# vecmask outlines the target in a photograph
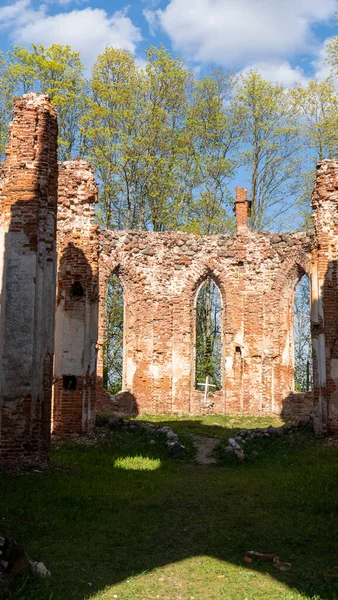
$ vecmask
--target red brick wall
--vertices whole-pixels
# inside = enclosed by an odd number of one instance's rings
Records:
[[[236,219],[236,227],[237,233],[241,234],[245,234],[247,232],[248,228],[249,207],[249,203],[247,199],[247,188],[242,188],[236,187],[235,213]]]
[[[315,211],[316,249],[314,253],[312,313],[312,329],[315,371],[315,426],[318,432],[338,433],[338,286],[338,160],[325,160],[317,165],[317,174],[312,201],[312,205]]]
[[[199,414],[203,412],[256,414],[282,412],[284,400],[293,388],[293,291],[304,272],[310,273],[312,240],[303,233],[285,234],[252,233],[203,237],[181,233],[123,232],[102,231],[100,242],[100,303],[97,407],[107,410],[107,394],[99,391],[102,374],[102,344],[104,328],[104,300],[108,276],[113,272],[117,272],[124,291],[125,311],[125,359],[123,388],[133,395],[139,412],[169,412]],[[210,407],[203,406],[203,392],[194,389],[195,299],[199,286],[210,275],[219,287],[223,303],[222,320],[223,354],[222,365],[223,390],[210,396]]]
[[[52,431],[59,434],[87,431],[92,426],[95,415],[97,318],[98,286],[98,228],[94,221],[94,207],[97,197],[97,188],[92,170],[86,161],[77,159],[61,163],[59,169],[58,216],[58,239],[57,244],[58,262],[55,361],[55,380],[53,406]],[[65,389],[64,378],[76,377],[76,389]]]
[[[14,119],[11,125],[2,177],[0,229],[0,292],[1,296],[0,327],[0,466],[18,467],[25,464],[46,464],[49,452],[55,301],[55,276],[56,260],[55,247],[57,192],[57,126],[56,115],[47,96],[36,94],[27,94],[15,102]]]

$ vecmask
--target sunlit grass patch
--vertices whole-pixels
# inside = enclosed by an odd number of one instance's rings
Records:
[[[108,586],[103,590],[89,596],[86,600],[149,600],[158,598],[162,600],[267,600],[302,600],[309,597],[289,589],[286,584],[278,581],[268,573],[256,571],[246,567],[232,564],[209,556],[201,555],[166,565],[129,577],[118,585]]]
[[[159,469],[161,465],[161,460],[142,456],[128,456],[117,458],[114,463],[114,467],[127,470],[136,470],[153,471]]]

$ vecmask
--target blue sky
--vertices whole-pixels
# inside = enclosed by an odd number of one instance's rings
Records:
[[[28,46],[32,42],[47,46],[53,43],[67,43],[80,52],[88,70],[97,55],[107,44],[129,49],[142,64],[145,48],[152,44],[164,43],[166,47],[181,54],[192,68],[203,71],[214,65],[220,64],[236,70],[244,70],[250,67],[257,67],[266,78],[291,86],[295,80],[305,80],[310,77],[322,79],[329,73],[324,62],[325,44],[330,37],[338,34],[335,23],[336,0],[140,0],[133,2],[94,0],[16,0],[9,2],[0,0],[0,48],[5,51],[16,43]]]

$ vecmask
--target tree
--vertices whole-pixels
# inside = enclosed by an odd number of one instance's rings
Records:
[[[6,79],[6,61],[2,53],[0,51],[0,79],[1,83],[0,90],[0,163],[5,157],[5,149],[8,133],[8,127],[11,116],[13,105],[12,99],[13,93],[12,87]]]
[[[86,84],[83,73],[83,68],[79,53],[71,50],[70,46],[53,44],[48,48],[32,44],[32,51],[20,46],[15,46],[13,50],[8,52],[6,64],[3,75],[3,81],[12,94],[20,95],[32,91],[39,91],[50,96],[52,103],[57,110],[59,134],[58,142],[59,146],[59,156],[61,160],[67,160],[75,154],[81,143],[79,136],[79,120],[84,110],[86,99]]]
[[[300,155],[299,125],[293,113],[289,95],[281,85],[265,81],[258,72],[252,70],[240,77],[240,81],[234,99],[234,109],[237,114],[237,118],[242,124],[242,141],[243,145],[238,158],[240,165],[246,169],[251,182],[251,228],[259,231],[274,224],[280,226],[282,221],[282,215],[286,215],[295,202],[294,195],[294,178],[300,163]]]
[[[182,203],[190,193],[189,186],[184,185],[187,163],[190,157],[187,152],[185,122],[187,98],[187,89],[191,75],[181,60],[173,57],[163,48],[151,48],[146,52],[147,64],[143,70],[137,66],[132,55],[125,51],[108,48],[98,58],[93,68],[92,85],[92,97],[89,110],[82,124],[86,132],[89,157],[98,171],[101,182],[102,218],[106,225],[122,228],[132,228],[160,230],[177,228]]]
[[[125,51],[108,47],[97,59],[92,70],[91,97],[88,103],[88,108],[81,122],[85,150],[89,160],[97,172],[100,184],[100,219],[107,227],[121,229],[133,229],[138,228],[144,200],[144,191],[140,177],[141,165],[141,158],[139,150],[140,128],[142,121],[140,101],[142,97],[143,76],[138,69],[131,54]]]
[[[311,227],[310,214],[310,202],[315,174],[315,167],[318,161],[336,156],[338,147],[338,101],[332,79],[328,78],[324,82],[310,81],[305,87],[300,85],[290,92],[293,110],[299,121],[299,129],[302,148],[302,167],[297,178],[298,188],[300,192],[297,201],[304,228]]]
[[[306,87],[299,85],[291,91],[292,105],[294,111],[296,111],[300,119],[300,132],[303,136],[305,149],[311,152],[311,159],[317,162],[335,155],[338,148],[338,135],[337,131],[338,119],[338,101],[332,79],[327,79],[322,82],[314,81],[310,81]]]
[[[236,161],[234,153],[238,148],[240,137],[240,126],[232,109],[230,100],[236,79],[232,73],[228,73],[221,69],[217,69],[210,75],[204,77],[195,83],[187,120],[187,126],[190,133],[190,149],[193,159],[195,192],[191,202],[187,207],[189,212],[186,216],[186,230],[201,234],[221,233],[232,229],[234,224],[228,187],[229,182],[234,176]]]

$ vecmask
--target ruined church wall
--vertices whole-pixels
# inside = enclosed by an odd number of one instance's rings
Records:
[[[133,395],[138,412],[162,413],[167,412],[199,414],[203,412],[257,414],[282,413],[284,400],[293,389],[293,296],[296,285],[304,273],[310,273],[312,238],[303,233],[287,234],[256,234],[245,231],[237,235],[199,236],[181,233],[125,232],[102,231],[100,242],[100,295],[98,381],[102,381],[102,346],[104,331],[104,302],[108,277],[116,271],[124,291],[125,311],[124,334],[124,375],[123,388]],[[198,288],[208,276],[214,279],[220,291],[223,303],[222,320],[222,390],[210,396],[210,407],[203,406],[203,392],[195,390],[194,382],[195,358],[195,299]],[[98,385],[98,410],[107,410],[109,406],[106,393]]]
[[[39,94],[27,94],[15,102],[14,119],[10,126],[6,155],[2,175],[0,201],[0,379],[0,466],[17,467],[27,464],[45,465],[49,455],[55,298],[56,255],[55,245],[57,198],[57,125],[56,114],[47,96]]]
[[[57,277],[54,384],[52,431],[59,434],[88,431],[92,427],[95,416],[96,365],[96,353],[98,310],[98,228],[94,220],[95,203],[97,199],[97,188],[92,169],[85,160],[78,159],[59,163],[59,176],[57,235],[58,272]]]
[[[312,200],[312,204],[315,214],[316,248],[314,254],[312,316],[312,326],[313,348],[315,371],[314,387],[315,403],[315,429],[320,433],[338,433],[338,160],[324,160],[318,164],[315,185]]]

